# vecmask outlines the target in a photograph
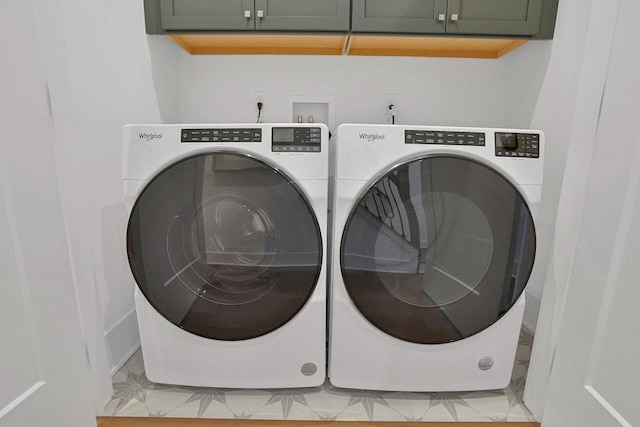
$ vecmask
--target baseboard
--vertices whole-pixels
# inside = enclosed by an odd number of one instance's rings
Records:
[[[126,314],[107,331],[105,333],[105,339],[107,347],[109,368],[112,377],[140,347],[140,340],[137,319],[135,309],[133,309]]]
[[[382,421],[309,421],[281,420],[218,419],[188,418],[131,417],[114,416],[110,417],[97,417],[97,427],[202,427],[212,426],[223,427],[447,427],[451,426],[462,427],[483,427],[489,424],[493,427],[541,427],[538,422],[520,422],[516,421],[506,422],[495,421],[490,423],[484,422],[424,422],[400,421],[396,422]]]
[[[539,298],[528,293],[526,293],[526,302],[523,320],[523,327],[533,334],[535,333],[540,307],[541,302]]]

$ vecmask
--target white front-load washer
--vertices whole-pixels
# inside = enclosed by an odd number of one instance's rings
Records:
[[[542,184],[544,137],[541,131],[523,130],[346,124],[340,126],[332,142],[332,191],[333,197],[329,361],[329,379],[334,386],[346,388],[409,391],[458,391],[504,388],[510,381],[525,305],[524,290],[534,263],[536,244],[534,214],[540,199]]]
[[[326,275],[325,258],[328,170],[328,129],[322,124],[200,124],[196,125],[126,125],[123,130],[123,182],[129,217],[126,235],[128,261],[136,283],[135,301],[146,375],[153,382],[185,385],[240,388],[273,388],[318,386],[324,382],[326,371]]]

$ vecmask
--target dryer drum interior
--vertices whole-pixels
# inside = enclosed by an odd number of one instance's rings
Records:
[[[191,333],[208,338],[223,340],[241,340],[264,335],[284,325],[300,311],[313,292],[320,273],[322,258],[322,244],[319,226],[308,201],[297,186],[283,173],[260,160],[237,153],[217,152],[193,156],[174,163],[152,179],[138,197],[130,215],[127,233],[127,249],[130,266],[140,290],[152,306],[169,321]]]
[[[494,170],[473,160],[454,156],[430,156],[411,161],[395,167],[371,185],[354,206],[344,229],[340,255],[342,277],[347,291],[354,305],[369,322],[387,334],[406,341],[425,344],[437,344],[458,341],[480,332],[497,321],[514,305],[524,290],[534,262],[536,242],[532,215],[522,195],[507,179]]]

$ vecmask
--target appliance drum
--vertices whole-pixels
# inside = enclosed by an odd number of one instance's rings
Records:
[[[154,308],[169,321],[190,333],[217,340],[243,340],[268,334],[285,324],[301,310],[314,291],[320,274],[322,259],[322,242],[319,225],[307,199],[293,181],[281,171],[254,157],[234,152],[214,152],[192,156],[172,164],[153,178],[142,191],[132,209],[127,230],[127,250],[129,262],[140,291]]]
[[[362,315],[374,326],[387,334],[406,341],[423,344],[439,344],[462,340],[487,328],[503,316],[517,301],[524,290],[534,264],[536,241],[532,214],[517,188],[498,172],[474,160],[452,155],[433,155],[406,162],[391,169],[367,188],[352,209],[343,232],[340,256],[341,273],[349,297]]]

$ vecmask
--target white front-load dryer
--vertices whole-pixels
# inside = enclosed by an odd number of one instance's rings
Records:
[[[154,382],[185,385],[238,388],[273,388],[318,386],[325,381],[326,341],[326,282],[325,251],[327,214],[328,158],[328,131],[325,125],[259,124],[200,124],[196,125],[126,125],[123,130],[123,182],[129,217],[126,238],[129,263],[136,283],[135,300],[144,363],[147,377]]]
[[[542,185],[544,138],[542,132],[529,130],[347,124],[340,126],[332,142],[333,245],[330,300],[329,379],[334,386],[347,388],[407,391],[457,391],[504,388],[510,381],[524,309],[524,290],[533,266],[536,248],[534,213],[539,203]]]

